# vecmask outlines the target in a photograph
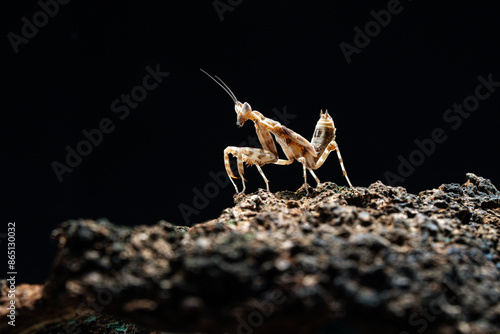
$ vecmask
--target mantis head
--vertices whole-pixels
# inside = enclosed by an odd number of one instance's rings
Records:
[[[249,103],[245,102],[242,104],[241,102],[237,101],[235,105],[235,110],[237,114],[237,121],[236,123],[238,127],[242,127],[244,123],[248,120],[252,111],[252,109]]]
[[[252,109],[249,103],[245,102],[243,103],[239,102],[234,94],[224,82],[219,77],[215,76],[215,78],[210,75],[202,69],[199,69],[204,73],[220,86],[224,89],[224,90],[231,98],[235,104],[235,111],[237,115],[237,123],[236,121],[237,126],[242,127],[244,123],[248,120],[251,114]]]

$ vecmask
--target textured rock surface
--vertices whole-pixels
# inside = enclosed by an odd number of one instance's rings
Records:
[[[45,307],[30,306],[40,314],[52,304],[64,305],[66,319],[78,312],[80,319],[75,328],[84,328],[88,317],[115,317],[134,324],[135,333],[151,333],[155,330],[179,332],[234,333],[430,333],[500,333],[500,194],[489,180],[468,173],[465,184],[448,184],[414,195],[399,187],[390,187],[377,182],[356,192],[326,182],[306,196],[304,192],[281,192],[274,194],[262,190],[252,194],[236,197],[236,205],[223,211],[219,218],[189,228],[176,226],[163,221],[154,226],[120,227],[105,221],[80,220],[63,223],[53,234],[60,247],[51,275],[36,303]]]

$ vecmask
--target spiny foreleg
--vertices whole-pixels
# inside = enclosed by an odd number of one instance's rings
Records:
[[[245,162],[250,165],[256,165],[258,169],[266,184],[266,187],[269,192],[269,181],[265,176],[260,166],[265,164],[272,163],[278,160],[277,156],[271,152],[261,149],[245,147],[240,147],[230,146],[225,149],[224,153],[225,157],[225,164],[226,170],[238,194],[238,189],[236,185],[232,179],[238,177],[235,177],[231,169],[229,162],[229,154],[230,154],[236,157],[238,170],[239,175],[242,180],[243,189],[242,189],[241,193],[245,192],[246,188],[244,176],[244,167],[243,163]]]
[[[229,156],[230,152],[232,154],[239,148],[235,147],[227,147],[224,151],[224,160],[225,168],[231,182],[235,188],[237,194],[239,192],[237,186],[233,180],[238,178],[233,173],[230,164]]]
[[[288,159],[278,159],[275,163],[275,164],[280,165],[288,165],[293,163],[294,162],[294,158],[292,150],[287,145],[282,142],[278,141],[278,142],[281,147],[287,158]]]

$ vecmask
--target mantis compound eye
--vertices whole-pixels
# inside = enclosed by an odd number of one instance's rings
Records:
[[[252,111],[251,106],[246,102],[244,103],[236,106],[237,118],[237,126],[241,127],[249,118]]]
[[[250,105],[248,104],[250,103],[245,102],[242,106],[241,112],[242,114],[246,114],[252,111],[252,109]]]

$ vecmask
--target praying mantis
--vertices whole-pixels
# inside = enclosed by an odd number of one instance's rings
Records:
[[[336,151],[343,174],[351,188],[358,192],[352,185],[347,175],[339,147],[335,140],[336,129],[332,118],[327,111],[320,111],[320,117],[316,125],[311,142],[295,132],[276,121],[266,117],[262,113],[252,109],[248,102],[241,103],[225,83],[217,76],[213,77],[202,69],[199,69],[215,82],[230,96],[234,103],[237,116],[237,126],[242,127],[246,121],[250,120],[254,123],[257,135],[262,148],[228,146],[224,151],[224,162],[226,171],[235,189],[237,194],[243,194],[246,189],[244,174],[244,162],[248,165],[255,165],[265,182],[267,191],[269,191],[269,182],[261,167],[266,164],[289,165],[296,160],[303,164],[304,187],[308,196],[307,170],[312,175],[319,186],[320,181],[313,171],[321,167],[331,152]],[[230,165],[229,155],[236,157],[238,173],[242,181],[242,190],[241,193],[233,179],[239,178],[234,175]],[[273,135],[288,159],[280,159],[278,153]]]

